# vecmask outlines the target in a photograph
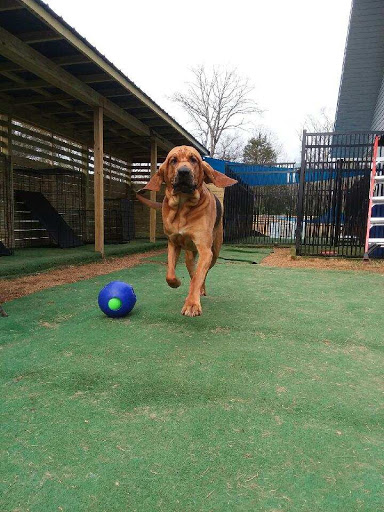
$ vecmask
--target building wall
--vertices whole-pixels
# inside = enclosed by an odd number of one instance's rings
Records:
[[[379,92],[384,95],[382,86],[384,71],[384,0],[353,0],[350,22],[340,87],[335,126],[336,131],[361,130],[371,130],[374,122],[376,130],[383,123],[381,102],[383,98],[379,101]]]
[[[382,83],[377,102],[372,125],[372,130],[377,130],[384,131],[384,74],[383,77]],[[383,19],[383,23],[384,25],[384,21]]]

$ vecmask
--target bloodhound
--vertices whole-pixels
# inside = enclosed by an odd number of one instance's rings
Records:
[[[137,196],[140,201],[153,208],[162,209],[164,231],[168,239],[168,268],[166,278],[168,285],[173,288],[180,287],[181,281],[176,277],[175,268],[181,249],[185,249],[185,261],[191,280],[189,292],[181,312],[184,316],[194,317],[202,314],[200,295],[206,295],[205,281],[208,270],[213,267],[218,257],[223,240],[222,206],[220,202],[207,187],[205,183],[212,183],[218,187],[227,187],[233,185],[236,181],[216,171],[202,159],[199,153],[193,147],[181,146],[171,150],[163,164]],[[158,191],[164,182],[166,187],[164,200],[162,205],[146,199],[140,195],[144,190]],[[198,260],[195,267],[195,258],[198,253]]]

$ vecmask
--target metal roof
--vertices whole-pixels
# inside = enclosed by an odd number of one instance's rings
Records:
[[[193,146],[202,154],[208,154],[208,150],[107,59],[94,47],[41,0],[0,0],[0,112],[7,113],[88,144],[93,144],[93,111],[96,106],[103,106],[105,114],[104,137],[106,150],[117,155],[131,158],[137,162],[150,160],[150,139],[154,137],[157,141],[159,158],[163,158],[171,147],[184,144]]]
[[[384,130],[384,0],[353,0],[341,79],[335,125],[335,131],[354,130]]]

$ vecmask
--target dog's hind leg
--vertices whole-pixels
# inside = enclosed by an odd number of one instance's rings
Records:
[[[212,247],[212,260],[210,266],[211,269],[215,264],[219,256],[220,251],[223,243],[223,227],[222,220],[221,220],[214,233],[214,237]]]
[[[169,286],[173,288],[177,288],[181,285],[181,281],[176,277],[175,270],[178,259],[181,251],[181,247],[177,246],[170,242],[168,242],[168,268],[167,273],[166,280]]]

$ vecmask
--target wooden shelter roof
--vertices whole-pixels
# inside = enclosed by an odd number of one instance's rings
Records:
[[[209,151],[107,59],[41,0],[0,0],[0,112],[34,124],[88,145],[93,145],[93,114],[95,107],[104,107],[104,148],[111,154],[137,162],[150,162],[150,140],[156,140],[159,160],[163,158],[173,146],[184,144],[194,146],[203,156]]]

